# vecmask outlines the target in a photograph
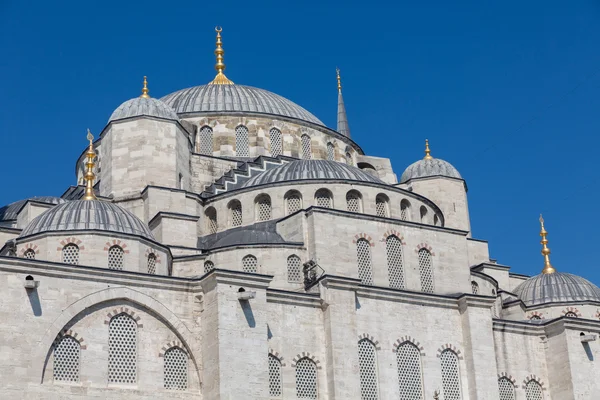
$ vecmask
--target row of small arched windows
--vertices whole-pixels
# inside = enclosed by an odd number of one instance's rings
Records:
[[[287,278],[289,283],[303,283],[303,278],[302,263],[300,257],[294,254],[287,257]],[[258,259],[253,255],[249,254],[242,258],[242,271],[250,273],[258,273]],[[214,262],[207,260],[204,264],[204,273],[208,273],[215,268]]]

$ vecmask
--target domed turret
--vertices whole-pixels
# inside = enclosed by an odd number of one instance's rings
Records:
[[[114,111],[109,119],[109,122],[139,116],[148,116],[162,118],[172,120],[179,120],[179,119],[175,111],[168,105],[162,101],[150,97],[147,85],[147,78],[144,76],[144,85],[141,96],[129,100],[123,103]]]
[[[412,179],[439,176],[462,179],[462,177],[456,168],[448,162],[444,160],[431,157],[428,140],[426,140],[426,148],[425,152],[426,154],[424,158],[408,166],[401,176],[400,183],[405,183]]]

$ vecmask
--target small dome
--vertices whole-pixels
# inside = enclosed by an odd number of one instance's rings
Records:
[[[530,278],[515,288],[513,293],[528,306],[550,303],[592,301],[600,302],[600,288],[584,278],[572,274],[566,273],[555,272],[550,274],[541,274]]]
[[[323,160],[298,160],[287,163],[275,168],[270,169],[251,178],[242,185],[242,187],[249,187],[284,181],[291,181],[321,179],[332,180],[340,180],[361,181],[382,184],[386,184],[378,178],[358,168],[345,164],[339,162]]]
[[[20,200],[12,203],[0,208],[0,221],[16,220],[18,213],[27,201],[34,201],[42,203],[51,204],[61,204],[67,201],[59,197],[49,196],[36,196],[29,198]]]
[[[177,115],[171,107],[160,100],[152,98],[148,98],[136,97],[123,103],[114,111],[109,119],[109,122],[132,117],[141,116],[150,116],[173,120],[179,120]]]
[[[40,233],[49,232],[83,230],[90,230],[103,231],[141,236],[151,240],[155,240],[147,225],[130,212],[115,204],[98,200],[74,200],[57,206],[43,213],[31,221],[20,234],[20,238]]]
[[[432,158],[430,159],[423,159],[416,162],[407,167],[400,179],[400,183],[404,183],[412,179],[436,176],[442,176],[462,179],[462,177],[456,168],[446,161],[438,158]]]

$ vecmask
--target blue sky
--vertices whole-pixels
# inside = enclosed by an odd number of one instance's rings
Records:
[[[536,274],[542,269],[538,218],[541,211],[546,219],[553,264],[559,270],[580,274],[600,284],[600,269],[590,246],[595,246],[599,237],[594,199],[599,198],[599,172],[595,164],[600,128],[600,4],[596,1],[464,2],[331,2],[306,0],[301,2],[184,1],[172,2],[23,2],[0,0],[0,133],[3,137],[0,164],[4,182],[0,195],[0,205],[33,195],[60,195],[75,181],[74,162],[85,146],[85,129],[100,133],[112,111],[124,101],[139,94],[143,74],[148,76],[151,96],[159,97],[185,87],[207,83],[214,76],[214,25],[222,25],[228,77],[235,82],[271,90],[307,108],[328,125],[335,128],[336,108],[335,66],[340,66],[352,136],[368,154],[390,158],[398,176],[406,166],[422,157],[424,139],[429,137],[433,155],[455,164],[468,183],[473,237],[490,241],[491,256],[519,273]]]

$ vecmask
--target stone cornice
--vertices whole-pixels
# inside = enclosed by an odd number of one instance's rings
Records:
[[[482,272],[481,270],[485,269],[486,268],[499,270],[504,271],[508,270],[511,268],[509,266],[493,263],[484,262],[470,267],[471,269],[478,272]],[[469,238],[466,239],[469,240]]]
[[[545,336],[545,327],[541,324],[535,324],[527,322],[496,319],[493,319],[493,331],[535,336]]]
[[[372,286],[360,285],[356,291],[358,296],[366,298],[412,304],[442,308],[449,308],[458,310],[458,303],[456,297],[425,293],[401,290],[389,288]]]
[[[322,308],[322,301],[319,294],[303,293],[274,289],[267,289],[267,302],[274,303],[297,306],[301,306],[315,308]]]
[[[198,221],[200,217],[193,215],[185,214],[170,212],[159,211],[154,217],[152,217],[148,223],[149,227],[155,223],[158,223],[159,220],[164,218],[182,220],[196,222]]]
[[[250,273],[221,269],[214,269],[201,277],[200,282],[202,289],[214,284],[215,282],[219,284],[227,284],[246,288],[267,289],[273,278],[273,275],[267,275]]]

